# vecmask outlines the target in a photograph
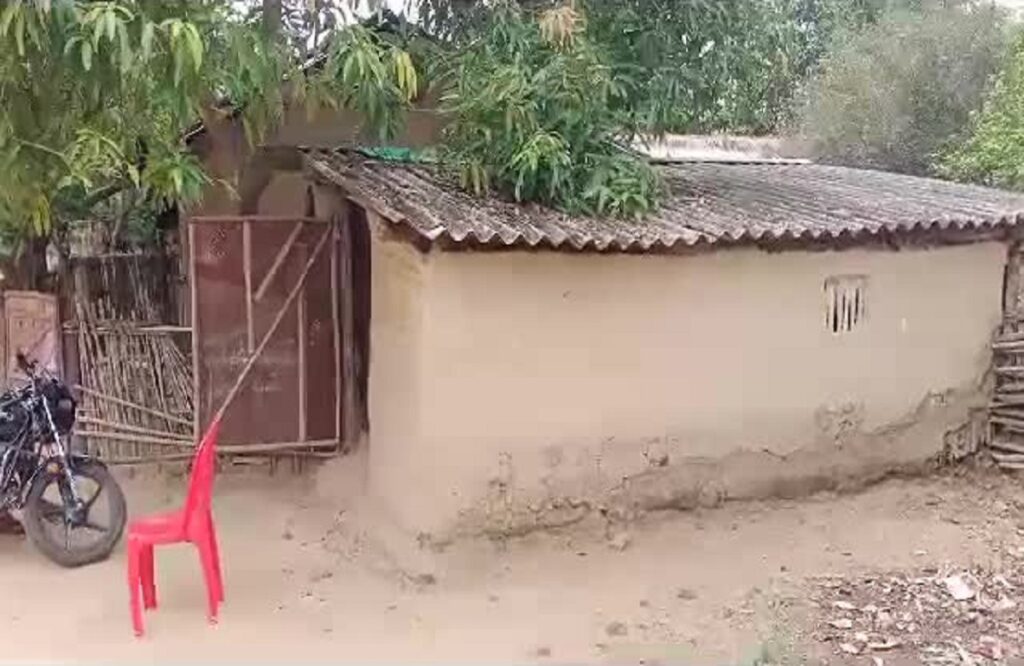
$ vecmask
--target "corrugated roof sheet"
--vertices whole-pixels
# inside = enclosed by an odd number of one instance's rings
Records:
[[[471,197],[429,166],[386,163],[356,159],[345,153],[315,152],[307,155],[308,168],[318,179],[337,184],[397,223],[404,224],[431,242],[444,237],[457,244],[472,243],[561,247],[566,244],[576,249],[629,250],[735,242],[869,237],[884,232],[939,230],[953,231],[1015,225],[1024,221],[1024,196],[993,189],[875,171],[814,164],[696,163],[659,165],[669,192],[659,209],[641,220],[571,216],[538,205],[521,205],[500,199]]]

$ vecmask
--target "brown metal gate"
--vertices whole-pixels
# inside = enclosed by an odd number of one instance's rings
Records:
[[[220,446],[238,452],[265,452],[299,450],[340,450],[344,437],[343,351],[345,347],[340,283],[346,262],[339,250],[341,235],[338,222],[309,217],[233,216],[229,217],[194,217],[189,220],[191,307],[197,433],[202,431],[227,397],[246,364],[256,354],[254,365],[223,416]]]

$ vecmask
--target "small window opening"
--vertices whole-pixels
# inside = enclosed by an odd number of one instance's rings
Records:
[[[863,323],[866,316],[866,295],[867,277],[862,275],[832,276],[826,279],[824,284],[825,304],[825,328],[832,334],[837,335],[850,332]]]

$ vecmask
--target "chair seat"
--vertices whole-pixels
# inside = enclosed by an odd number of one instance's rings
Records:
[[[183,533],[185,528],[185,512],[180,510],[163,513],[158,513],[137,519],[128,524],[128,536],[135,535],[144,537],[162,535],[171,532],[179,534]]]
[[[181,510],[148,516],[131,522],[128,527],[128,538],[137,537],[148,542],[155,540],[183,540],[185,536],[185,513]]]

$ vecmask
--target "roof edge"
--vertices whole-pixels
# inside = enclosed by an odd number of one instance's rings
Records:
[[[346,198],[376,213],[392,224],[402,226],[429,245],[440,244],[449,248],[539,249],[544,248],[582,252],[644,252],[723,249],[740,246],[800,246],[810,247],[925,236],[929,234],[944,234],[948,243],[983,241],[972,234],[1006,231],[1024,224],[1024,208],[986,215],[964,216],[939,215],[931,218],[858,229],[838,228],[834,229],[746,228],[735,233],[711,234],[691,226],[680,225],[671,230],[662,229],[628,238],[620,235],[592,235],[585,237],[545,234],[534,237],[519,229],[511,233],[482,233],[475,229],[468,229],[463,233],[453,233],[451,229],[439,224],[428,227],[412,223],[405,214],[355,179],[347,176],[328,161],[331,153],[305,153],[303,157],[304,169],[316,181],[341,188]],[[390,166],[401,168],[411,166],[399,163]],[[381,162],[370,159],[364,159],[369,164]],[[762,162],[736,162],[741,164]],[[786,164],[793,162],[767,162]]]

